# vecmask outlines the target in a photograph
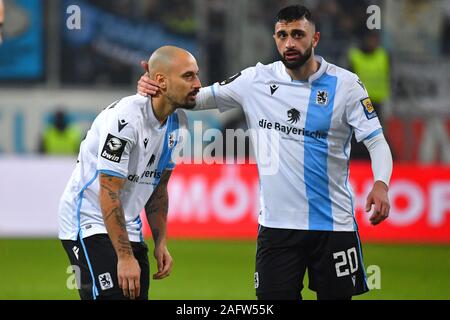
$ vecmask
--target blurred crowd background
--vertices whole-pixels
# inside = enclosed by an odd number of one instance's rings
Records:
[[[147,59],[153,50],[163,45],[171,44],[186,48],[198,58],[203,86],[222,80],[257,62],[269,63],[278,59],[272,36],[273,32],[274,16],[280,8],[299,1],[249,0],[116,0],[112,1],[100,0],[70,1],[4,0],[5,12],[3,31],[3,42],[0,48],[0,154],[32,154],[37,152],[71,154],[77,152],[77,144],[98,112],[117,98],[135,93],[137,81],[142,73],[139,62]],[[428,163],[450,163],[450,0],[304,0],[303,3],[311,9],[317,20],[321,38],[316,54],[321,55],[328,61],[356,72],[366,85],[382,122],[396,161]],[[216,111],[189,113],[189,120],[202,120],[206,128],[245,128],[243,113],[237,110],[220,116]],[[380,29],[370,30],[366,22],[374,15],[367,10],[372,4],[380,7]],[[79,28],[71,28],[74,24],[72,5],[78,6],[81,19]],[[367,152],[355,144],[352,156],[356,158],[368,158]]]

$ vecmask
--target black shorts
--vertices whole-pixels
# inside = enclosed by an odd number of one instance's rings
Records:
[[[254,277],[256,293],[259,299],[301,299],[302,283],[306,269],[308,269],[309,283],[309,288],[317,293],[318,298],[322,297],[328,299],[345,299],[364,293],[368,291],[361,247],[357,232],[308,231],[304,230],[278,229],[260,226],[258,234],[256,261],[256,271]]]
[[[93,285],[93,279],[95,279],[95,284],[98,294],[97,299],[103,299],[118,300],[127,299],[118,284],[117,267],[117,256],[109,237],[107,234],[98,234],[83,239],[84,247],[79,238],[75,241],[67,240],[61,240],[64,248],[69,258],[71,265],[75,267],[75,277],[82,283],[77,283],[81,300],[90,300],[94,299],[95,289]],[[140,296],[135,299],[141,300],[147,300],[149,288],[149,276],[150,270],[148,256],[148,248],[145,242],[131,242],[134,255],[141,269],[140,282]],[[85,249],[87,254],[87,260],[86,258]],[[79,276],[76,270],[79,270]]]

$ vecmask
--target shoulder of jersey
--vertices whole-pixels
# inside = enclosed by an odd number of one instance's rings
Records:
[[[129,96],[128,96],[121,99],[114,108],[115,112],[117,112],[117,114],[129,117],[131,115],[136,115],[142,113],[142,108],[145,107],[149,99],[138,94],[130,96]]]
[[[264,81],[268,79],[272,79],[277,76],[280,72],[281,69],[280,64],[282,65],[282,61],[278,61],[268,64],[264,64],[260,62],[257,63],[254,67],[248,68],[243,71],[251,72],[251,77],[252,75],[253,80],[262,80]]]
[[[354,73],[348,70],[333,64],[329,63],[327,72],[330,72],[337,76],[342,82],[347,83],[355,82],[359,79],[357,75]]]

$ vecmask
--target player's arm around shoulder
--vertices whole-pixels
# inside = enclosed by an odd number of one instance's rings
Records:
[[[169,200],[167,188],[168,182],[171,176],[172,170],[164,170],[159,183],[145,206],[146,215],[151,229],[154,242],[155,245],[154,254],[157,264],[158,272],[153,275],[153,279],[159,280],[169,276],[173,265],[173,260],[168,250],[167,245],[166,231],[167,229],[167,219]]]
[[[99,195],[99,199],[104,222],[108,233],[118,258],[117,270],[119,285],[122,289],[125,296],[133,299],[140,295],[140,268],[138,263],[134,256],[131,245],[129,240],[123,208],[120,199],[120,192],[125,183],[126,179],[121,177],[109,175],[101,172],[99,176],[100,188]]]

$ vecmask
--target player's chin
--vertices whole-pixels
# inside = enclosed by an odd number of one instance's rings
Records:
[[[186,109],[188,110],[192,109],[196,106],[196,102],[195,99],[192,101],[186,101],[181,107],[182,109]]]

